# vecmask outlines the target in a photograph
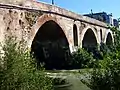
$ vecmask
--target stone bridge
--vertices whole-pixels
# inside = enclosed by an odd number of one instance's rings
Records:
[[[97,20],[84,16],[75,13],[53,5],[28,0],[30,1],[27,1],[22,4],[15,4],[17,5],[9,4],[0,4],[0,39],[1,43],[6,37],[6,35],[12,35],[18,37],[18,40],[23,40],[27,42],[26,46],[32,48],[32,51],[36,53],[37,54],[41,53],[41,57],[38,54],[38,58],[43,58],[42,56],[45,55],[45,58],[50,57],[49,53],[53,53],[51,57],[55,55],[57,58],[60,57],[64,56],[63,53],[65,53],[66,49],[72,52],[76,50],[76,48],[81,47],[91,47],[99,45],[97,44],[105,43],[109,45],[109,44],[113,42],[113,36],[112,31],[108,29],[106,24]]]

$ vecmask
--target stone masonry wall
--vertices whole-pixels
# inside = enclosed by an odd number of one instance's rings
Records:
[[[0,41],[4,41],[4,40],[7,34],[8,35],[12,35],[18,37],[18,40],[24,40],[26,41],[30,38],[31,34],[31,28],[33,24],[35,24],[37,17],[38,17],[42,14],[41,13],[35,12],[31,12],[23,10],[10,9],[0,8],[0,28],[1,26],[0,31]]]

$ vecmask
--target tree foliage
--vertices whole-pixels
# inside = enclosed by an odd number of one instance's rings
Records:
[[[88,73],[89,75],[88,82],[84,80],[81,80],[93,90],[120,90],[120,31],[113,27],[113,28],[110,29],[113,31],[114,37],[114,44],[108,48],[110,49],[106,50],[110,52],[108,53],[104,53],[104,55],[103,60],[97,63],[97,67],[94,67],[93,70]]]
[[[36,67],[36,63],[34,59],[30,54],[29,50],[23,47],[25,47],[23,42],[16,42],[16,39],[14,37],[10,37],[8,38],[7,38],[3,47],[2,48],[4,52],[5,53],[0,54],[1,56],[1,58],[0,59],[3,65],[2,66],[4,67],[0,67],[0,89],[3,90],[52,90],[52,81],[46,75],[43,68],[41,66],[41,70],[37,70]]]

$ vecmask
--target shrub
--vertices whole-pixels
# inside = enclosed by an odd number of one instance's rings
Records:
[[[120,88],[120,60],[118,59],[113,59],[114,55],[112,56],[108,56],[108,54],[105,58],[104,56],[104,60],[99,63],[98,64],[99,67],[95,68],[93,68],[93,70],[89,72],[90,78],[87,80],[90,82],[87,82],[83,80],[84,83],[93,90],[119,90]]]
[[[68,84],[68,83],[67,79],[59,78],[54,78],[53,80],[53,84],[56,85],[63,85]]]
[[[36,67],[36,63],[32,56],[30,55],[29,50],[25,49],[24,47],[25,47],[23,43],[18,43],[14,37],[11,37],[7,38],[3,47],[2,47],[4,51],[4,52],[1,56],[0,60],[3,61],[3,66],[5,67],[1,68],[0,73],[0,89],[3,90],[52,90],[52,81],[45,75],[44,70],[44,69],[37,70]]]
[[[92,67],[92,63],[93,64],[95,60],[92,55],[93,54],[89,53],[85,50],[81,48],[79,49],[75,52],[74,51],[73,56],[72,67],[75,68],[80,69],[81,68],[88,67]]]
[[[103,60],[99,62],[95,65],[97,65],[97,67],[94,67],[93,70],[88,73],[89,77],[88,75],[88,83],[86,80],[82,80],[85,84],[93,90],[120,90],[120,31],[119,31],[114,28],[112,28],[113,32],[115,33],[114,38],[114,45],[110,46],[108,50],[107,49],[108,53],[105,49],[104,54]]]
[[[103,55],[99,48],[101,46],[97,45],[97,46],[92,47],[94,46],[90,46],[84,47],[85,49],[88,53],[92,53],[93,58],[98,60],[101,59],[99,60],[103,59]]]

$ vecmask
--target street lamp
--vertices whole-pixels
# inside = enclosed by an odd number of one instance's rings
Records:
[[[54,5],[54,0],[52,0],[52,5]]]

